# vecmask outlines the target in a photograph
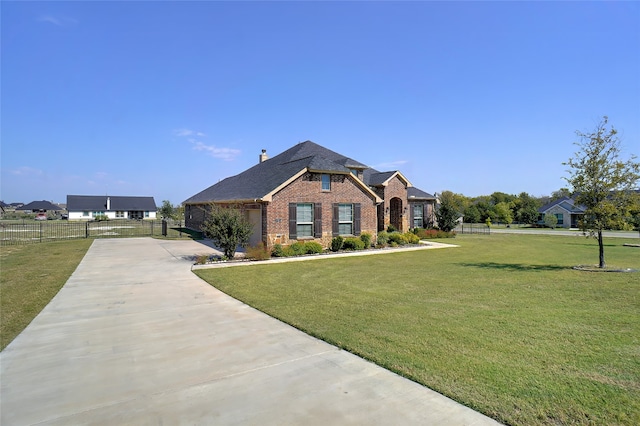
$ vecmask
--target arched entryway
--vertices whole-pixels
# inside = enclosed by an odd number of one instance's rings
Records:
[[[396,197],[390,199],[390,223],[397,231],[402,231],[402,221],[403,203],[401,199]]]

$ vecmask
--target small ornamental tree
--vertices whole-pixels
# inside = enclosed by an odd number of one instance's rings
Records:
[[[572,188],[576,203],[586,208],[581,224],[582,229],[589,232],[589,236],[597,238],[599,247],[599,268],[606,268],[602,230],[621,226],[629,215],[629,211],[633,206],[634,191],[640,178],[640,163],[634,161],[636,157],[632,155],[627,161],[623,161],[619,158],[621,153],[620,143],[616,131],[612,126],[608,126],[608,119],[605,115],[593,131],[587,133],[575,132],[581,141],[574,144],[580,148],[564,165],[570,166],[569,177],[565,178]]]
[[[555,229],[556,226],[558,222],[558,220],[555,214],[545,214],[544,217],[544,224],[550,228]]]
[[[202,225],[201,229],[205,236],[212,239],[214,243],[224,251],[224,256],[229,259],[233,258],[238,246],[246,247],[253,232],[253,225],[246,219],[238,208],[234,207],[223,208],[215,204],[211,204],[208,210],[206,219]]]

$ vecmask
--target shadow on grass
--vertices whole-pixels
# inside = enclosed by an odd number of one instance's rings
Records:
[[[476,263],[461,263],[462,266],[479,268],[490,269],[508,270],[517,271],[550,271],[569,270],[572,268],[569,266],[557,265],[542,265],[520,264],[515,263],[513,264],[507,263],[485,262],[480,262]]]

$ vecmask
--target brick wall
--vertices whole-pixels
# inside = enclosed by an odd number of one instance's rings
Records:
[[[393,198],[399,198],[402,203],[400,215],[402,215],[401,220],[401,229],[397,229],[403,233],[409,230],[409,211],[404,212],[404,207],[409,207],[407,197],[407,191],[405,183],[397,176],[396,176],[390,180],[384,190],[383,196],[384,202],[384,210],[385,214],[384,219],[384,229],[390,224],[391,218],[391,207],[390,200]],[[389,213],[387,213],[387,209],[389,209]]]
[[[377,227],[376,223],[377,217],[375,200],[358,185],[354,182],[354,178],[350,175],[331,175],[331,191],[322,191],[321,174],[311,173],[306,173],[273,196],[273,201],[267,205],[265,210],[263,234],[266,234],[267,245],[280,244],[287,245],[295,242],[289,240],[289,203],[322,203],[322,238],[312,239],[326,247],[330,244],[332,237],[332,220],[333,214],[332,203],[361,203],[361,233],[369,233],[375,238]]]

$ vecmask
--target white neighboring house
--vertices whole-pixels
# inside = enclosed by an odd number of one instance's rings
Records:
[[[157,206],[153,197],[135,196],[96,196],[74,195],[67,195],[67,208],[69,215],[68,220],[92,220],[97,216],[105,215],[110,219],[156,219]]]

